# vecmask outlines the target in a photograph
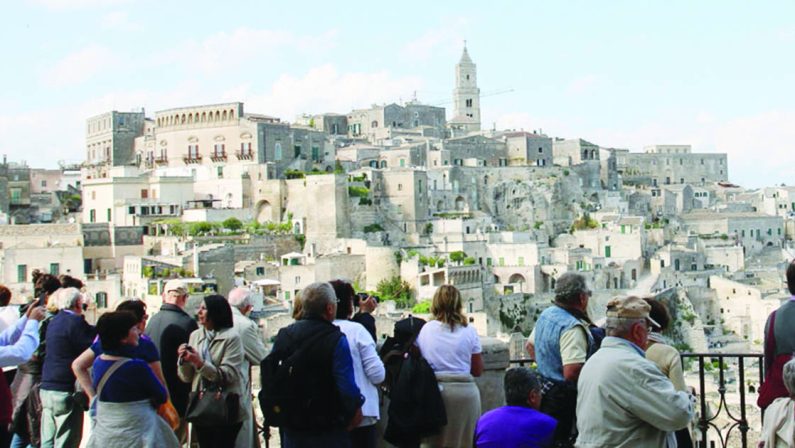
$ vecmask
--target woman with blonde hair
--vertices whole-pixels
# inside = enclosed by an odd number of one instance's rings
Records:
[[[424,325],[417,339],[417,344],[422,354],[434,371],[439,382],[447,416],[447,425],[441,429],[441,433],[425,441],[427,445],[435,447],[471,447],[476,424],[481,412],[480,394],[473,378],[481,375],[483,371],[483,363],[480,340],[474,328],[468,325],[468,319],[464,313],[460,292],[453,285],[442,285],[437,290],[433,298],[431,309],[433,319]]]

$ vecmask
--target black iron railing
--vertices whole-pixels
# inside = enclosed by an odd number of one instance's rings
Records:
[[[756,446],[756,441],[749,441],[749,414],[758,415],[758,423],[761,428],[762,412],[756,413],[756,393],[764,378],[764,368],[763,355],[759,353],[744,354],[730,353],[683,353],[681,357],[686,373],[694,370],[687,365],[697,362],[698,384],[695,391],[699,417],[697,426],[694,430],[694,443],[697,448],[727,448],[738,444],[729,444],[733,437],[739,434],[739,446],[746,448]],[[739,398],[739,406],[733,409],[727,400],[728,385],[735,380],[730,372],[736,371],[737,394]],[[710,374],[716,381],[717,399],[708,397],[707,381]],[[510,359],[511,366],[533,366],[535,360],[528,358]],[[758,369],[758,378],[752,378],[747,372],[753,368]],[[749,381],[755,384],[748,385]]]

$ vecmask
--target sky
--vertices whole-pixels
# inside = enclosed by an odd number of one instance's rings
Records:
[[[411,100],[446,107],[450,118],[455,66],[465,43],[477,68],[484,128],[540,130],[552,137],[582,138],[600,145],[640,151],[652,144],[692,144],[694,152],[728,152],[730,181],[750,188],[789,183],[795,157],[795,1],[610,1],[478,1],[434,2],[292,1],[22,0],[4,5],[0,39],[5,69],[0,70],[0,154],[35,167],[55,167],[58,161],[83,161],[86,119],[110,110],[127,111],[144,109],[150,118],[160,109],[232,101],[244,101],[245,111],[273,115],[290,122],[300,113],[346,112],[371,105]]]

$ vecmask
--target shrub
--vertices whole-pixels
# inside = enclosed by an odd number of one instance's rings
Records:
[[[365,197],[369,197],[369,193],[370,191],[368,188],[360,186],[349,186],[348,188],[349,196],[352,197],[357,197],[361,198]]]
[[[365,233],[370,233],[382,231],[385,229],[379,224],[377,223],[369,225],[368,225],[363,228],[365,229],[363,229]]]
[[[430,313],[430,309],[432,301],[427,299],[419,302],[412,307],[412,314],[426,314]]]
[[[461,251],[455,251],[450,253],[449,258],[451,262],[455,262],[459,265],[467,258],[467,254],[465,252]]]
[[[238,231],[243,228],[243,223],[238,219],[234,217],[230,217],[222,222],[222,227],[229,230],[234,232]]]
[[[379,297],[384,300],[390,300],[395,301],[397,306],[401,308],[407,308],[413,305],[413,300],[410,285],[399,276],[393,276],[393,277],[386,279],[380,281],[376,287],[376,291]]]

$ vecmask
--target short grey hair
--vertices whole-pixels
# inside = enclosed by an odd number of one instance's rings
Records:
[[[304,288],[301,294],[301,300],[303,312],[303,317],[319,317],[324,314],[328,304],[337,304],[337,299],[333,287],[328,282],[317,282],[309,285]]]
[[[228,301],[230,305],[239,309],[247,308],[246,307],[252,305],[251,297],[252,293],[249,289],[241,287],[236,287],[230,291],[228,297]]]
[[[590,291],[587,286],[586,281],[584,276],[573,272],[566,272],[557,279],[555,290],[555,300],[563,304],[575,304],[579,299],[581,294],[585,293],[589,295]]]
[[[80,298],[82,298],[82,293],[77,288],[71,287],[69,288],[63,288],[59,289],[56,293],[55,304],[59,310],[70,309],[74,308],[77,304]]]
[[[635,324],[640,323],[646,324],[646,318],[635,318],[613,317],[608,317],[605,326],[608,336],[622,337],[628,335]]]
[[[539,382],[535,373],[530,369],[526,367],[515,367],[506,371],[504,379],[504,387],[506,404],[509,406],[527,406],[528,402],[528,397],[531,391],[540,390]]]
[[[791,397],[795,397],[795,357],[789,361],[783,366],[783,372],[782,376],[784,385],[789,392]]]

